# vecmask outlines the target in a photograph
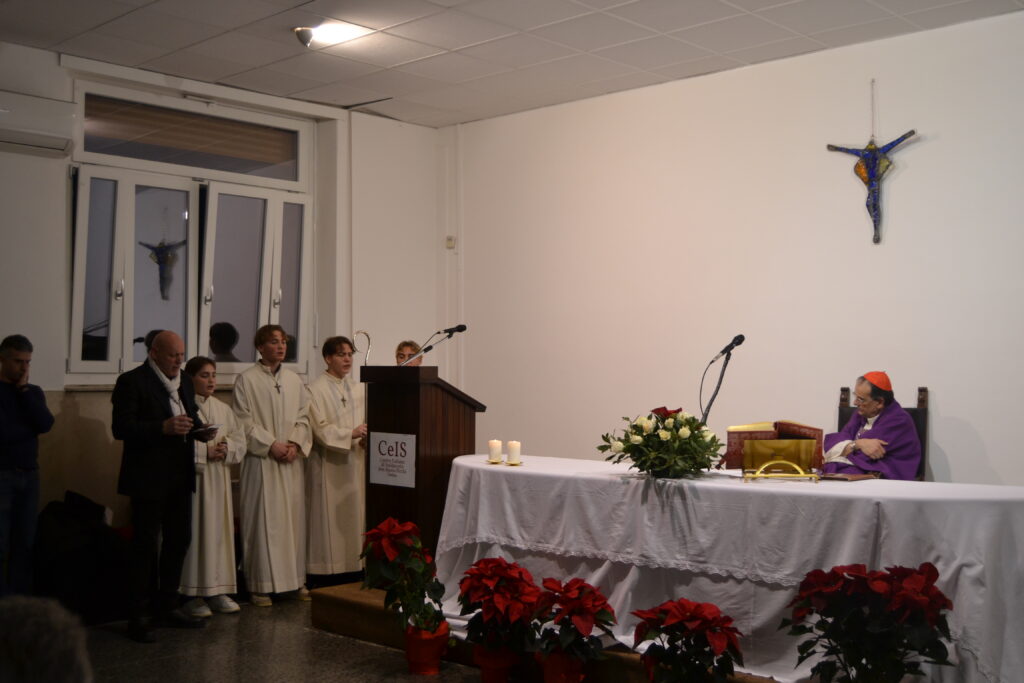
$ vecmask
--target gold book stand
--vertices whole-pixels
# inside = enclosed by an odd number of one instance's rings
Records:
[[[743,481],[757,479],[809,479],[817,483],[820,477],[812,470],[813,457],[815,452],[816,442],[810,439],[770,439],[766,440],[748,440],[743,445]]]

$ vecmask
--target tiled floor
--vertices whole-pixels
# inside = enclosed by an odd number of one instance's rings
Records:
[[[440,677],[427,677],[408,675],[403,652],[314,629],[310,625],[310,603],[293,600],[277,602],[270,608],[257,608],[244,603],[241,613],[230,615],[214,614],[203,629],[158,629],[156,644],[138,644],[124,637],[124,622],[88,628],[88,641],[96,682],[210,682],[223,683],[232,681],[315,682],[343,681],[347,682],[410,681],[446,683],[476,682],[480,680],[479,670],[444,661]]]

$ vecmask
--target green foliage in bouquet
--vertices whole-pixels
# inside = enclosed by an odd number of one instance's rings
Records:
[[[634,419],[624,418],[628,425],[621,437],[611,433],[602,435],[603,444],[598,446],[599,452],[608,453],[606,459],[616,463],[629,459],[634,468],[658,478],[672,478],[695,477],[712,466],[723,444],[698,418],[679,409],[671,410],[661,407],[653,410],[648,416]]]

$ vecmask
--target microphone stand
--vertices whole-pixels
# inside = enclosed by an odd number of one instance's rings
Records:
[[[720,389],[724,376],[725,371],[731,358],[731,350],[725,354],[724,360],[716,386],[707,406],[701,418],[701,422],[706,425],[708,416]]]
[[[434,344],[424,347],[417,353],[400,364],[399,367],[403,367],[432,350],[436,346],[441,344],[449,340],[454,336],[455,332],[454,331],[449,333],[443,338]]]

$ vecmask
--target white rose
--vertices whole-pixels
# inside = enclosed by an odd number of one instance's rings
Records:
[[[689,437],[691,433],[690,429],[684,426],[678,430],[678,434],[681,438],[685,439]]]
[[[702,437],[706,440],[711,440],[715,435],[711,430],[704,426],[701,431]]]
[[[659,438],[663,441],[668,441],[671,437],[671,432],[664,430],[659,430],[658,434]]]
[[[612,453],[620,453],[623,451],[624,445],[621,441],[616,440],[611,443],[611,449],[610,449]]]
[[[645,434],[649,434],[653,431],[654,425],[654,420],[644,418],[644,422],[642,427]]]
[[[680,418],[684,419],[688,419],[693,417],[694,416],[685,411],[681,411],[683,412],[679,413]]]
[[[664,422],[664,426],[667,428],[672,428],[674,424],[674,419],[671,417],[667,417]]]
[[[642,443],[643,439],[639,434],[630,434],[629,439],[632,444],[638,444]]]

